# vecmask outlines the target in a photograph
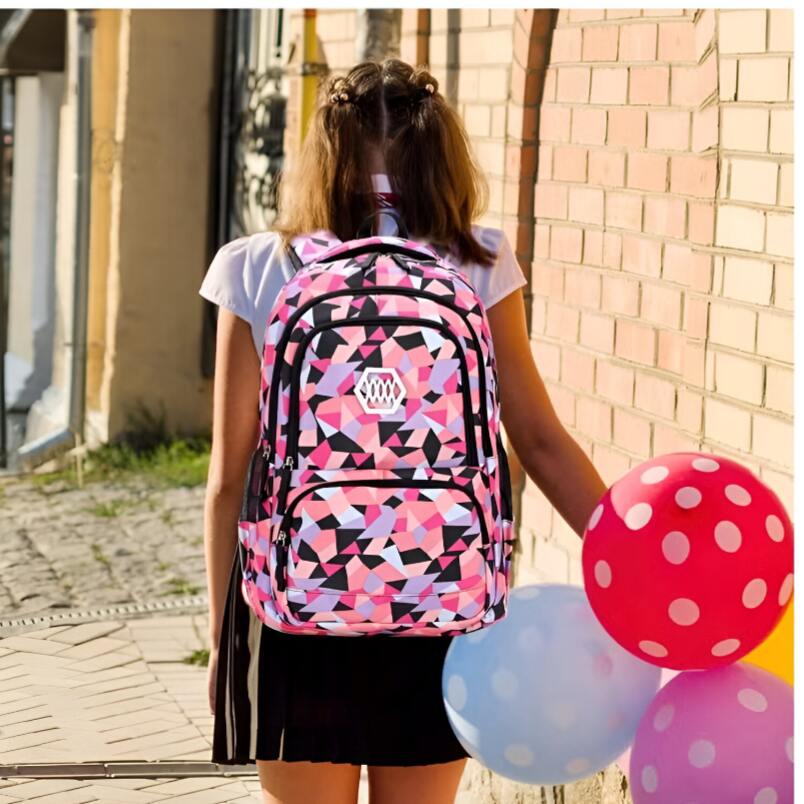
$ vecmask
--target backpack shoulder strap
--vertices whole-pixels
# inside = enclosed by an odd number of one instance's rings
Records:
[[[328,230],[318,230],[313,232],[298,235],[291,239],[290,248],[290,258],[296,271],[308,264],[315,261],[317,257],[342,242],[335,234]]]

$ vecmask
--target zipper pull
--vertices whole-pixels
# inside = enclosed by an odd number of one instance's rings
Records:
[[[282,472],[279,490],[278,489],[277,513],[280,517],[284,515],[287,495],[290,481],[290,476],[294,466],[294,459],[289,455],[285,460],[282,468]]]
[[[277,548],[277,587],[278,591],[285,591],[286,587],[286,575],[287,549],[287,544],[288,538],[285,530],[280,530],[276,540]]]

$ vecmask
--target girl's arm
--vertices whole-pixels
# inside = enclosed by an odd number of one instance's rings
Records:
[[[501,418],[516,455],[528,476],[538,485],[550,502],[577,534],[582,537],[587,522],[595,506],[606,490],[605,484],[585,453],[565,429],[558,418],[533,359],[526,321],[522,290],[517,290],[490,307],[487,312],[493,340],[500,392]]]
[[[214,382],[212,443],[204,511],[204,538],[209,606],[209,634],[211,651],[217,651],[229,578],[237,542],[237,524],[249,459],[256,445],[259,431],[258,411],[259,399],[259,359],[254,348],[249,323],[222,306],[218,314]]]

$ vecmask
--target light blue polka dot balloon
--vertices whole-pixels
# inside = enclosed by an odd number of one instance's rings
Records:
[[[517,587],[510,594],[508,615],[490,627],[453,638],[445,658],[442,689],[449,720],[460,742],[474,758],[501,775],[521,782],[546,785],[567,783],[590,775],[612,763],[632,742],[640,719],[659,689],[661,669],[638,659],[611,639],[595,617],[582,587],[548,584]]]

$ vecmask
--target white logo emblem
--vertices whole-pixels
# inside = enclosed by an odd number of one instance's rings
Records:
[[[380,415],[395,413],[406,394],[405,388],[394,368],[366,368],[363,373],[355,388],[355,393],[365,412]]]

